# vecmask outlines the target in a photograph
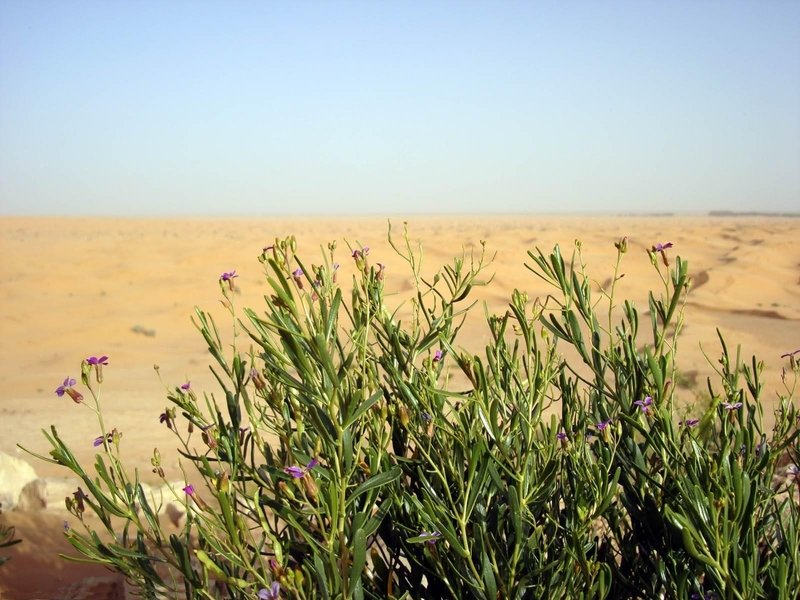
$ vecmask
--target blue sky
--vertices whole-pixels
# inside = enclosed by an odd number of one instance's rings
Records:
[[[800,201],[800,1],[648,2],[373,1],[369,2],[0,1],[0,214],[149,215],[213,215],[470,213],[617,212],[703,211],[711,209],[797,211]]]

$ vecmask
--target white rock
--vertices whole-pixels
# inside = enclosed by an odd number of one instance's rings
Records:
[[[38,478],[25,485],[20,493],[17,504],[13,510],[26,511],[40,511],[47,508],[47,483],[45,479]]]
[[[13,508],[18,504],[20,495],[23,489],[29,483],[37,479],[35,471],[31,465],[24,461],[4,453],[0,453],[0,506],[4,510],[9,510]]]

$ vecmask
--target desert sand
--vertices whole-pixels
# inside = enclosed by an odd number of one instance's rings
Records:
[[[258,308],[267,290],[257,256],[277,237],[296,235],[300,254],[309,262],[320,262],[320,245],[338,239],[340,262],[350,261],[345,239],[355,247],[370,246],[370,260],[386,264],[387,285],[398,303],[409,294],[409,270],[388,245],[386,218],[177,219],[1,218],[0,224],[0,451],[29,461],[40,477],[64,477],[62,469],[27,456],[16,444],[42,454],[50,451],[40,431],[54,425],[82,461],[93,461],[92,440],[101,433],[92,412],[53,392],[66,376],[78,377],[80,360],[92,355],[109,355],[101,397],[107,425],[123,432],[123,452],[130,466],[139,466],[144,478],[153,480],[149,460],[156,446],[164,458],[168,478],[181,477],[171,434],[157,420],[167,404],[165,388],[189,382],[196,393],[216,392],[205,345],[190,320],[196,305],[215,316],[223,333],[230,333],[230,319],[221,305],[218,278],[223,271],[238,271],[236,305]],[[495,275],[492,286],[476,290],[476,298],[486,302],[490,311],[503,312],[514,287],[527,292],[531,298],[550,291],[524,267],[528,250],[538,246],[547,251],[558,242],[566,254],[580,238],[588,271],[600,287],[613,273],[614,242],[627,235],[629,246],[617,291],[620,298],[632,298],[644,313],[648,288],[660,285],[644,250],[657,242],[673,242],[669,256],[687,259],[694,281],[686,308],[686,325],[680,343],[680,366],[697,385],[677,390],[681,398],[691,404],[712,370],[703,352],[716,361],[719,351],[715,329],[719,327],[731,347],[741,344],[743,357],[755,355],[765,362],[763,402],[769,416],[781,386],[782,354],[800,348],[800,264],[796,250],[800,232],[800,219],[753,217],[661,216],[491,216],[391,218],[397,236],[406,220],[411,238],[422,242],[425,252],[424,272],[429,273],[461,251],[479,247],[481,239],[496,257],[487,272]],[[14,557],[0,569],[0,598],[50,597],[73,580],[97,573],[64,565],[56,556],[64,515],[6,513],[0,518],[16,525],[26,541],[1,553]],[[462,337],[461,346],[478,353],[489,338],[478,306]],[[40,570],[55,574],[32,584],[30,577]]]

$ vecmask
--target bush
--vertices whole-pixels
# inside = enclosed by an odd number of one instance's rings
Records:
[[[557,246],[551,253],[530,252],[529,270],[553,287],[552,295],[532,300],[516,289],[505,314],[487,316],[491,342],[477,355],[457,346],[458,334],[471,307],[470,296],[490,262],[484,252],[458,258],[427,281],[421,274],[421,251],[389,234],[391,245],[408,266],[416,287],[406,305],[390,310],[384,292],[385,267],[372,261],[367,248],[350,249],[356,272],[347,298],[337,281],[336,244],[329,244],[320,264],[308,265],[297,255],[294,239],[278,240],[260,256],[269,290],[264,312],[234,307],[234,272],[222,274],[219,287],[234,324],[233,349],[223,344],[212,316],[198,309],[195,323],[209,348],[221,393],[200,398],[186,385],[173,389],[161,421],[174,432],[189,467],[184,489],[172,489],[189,513],[182,531],[168,535],[159,521],[157,502],[121,464],[119,432],[105,428],[98,395],[105,356],[82,363],[82,383],[91,398],[87,401],[69,379],[58,390],[97,411],[100,428],[94,474],[79,464],[53,428],[46,436],[52,445],[51,459],[75,473],[84,482],[66,505],[79,518],[88,510],[98,515],[104,531],[70,529],[65,535],[85,560],[101,563],[126,575],[147,597],[226,598],[791,598],[800,587],[800,516],[794,464],[782,478],[787,461],[798,463],[798,412],[790,397],[800,369],[792,353],[786,393],[779,397],[772,433],[763,432],[761,363],[730,354],[723,340],[716,385],[708,384],[710,403],[689,416],[676,393],[676,355],[689,281],[686,261],[667,262],[668,244],[654,246],[647,255],[664,286],[651,294],[646,315],[613,294],[627,240],[617,242],[617,263],[608,289],[593,291],[577,246],[567,262]],[[165,475],[156,451],[152,471]]]

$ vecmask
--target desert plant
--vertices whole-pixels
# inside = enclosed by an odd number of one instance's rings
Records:
[[[165,534],[156,498],[145,493],[138,471],[127,469],[120,453],[121,433],[105,427],[99,395],[107,357],[91,357],[82,362],[81,379],[89,401],[69,377],[57,391],[96,412],[100,433],[93,475],[79,463],[53,427],[46,435],[53,448],[49,459],[73,471],[83,482],[66,505],[79,518],[89,509],[99,516],[103,531],[70,529],[65,535],[83,558],[122,572],[149,597],[224,598],[650,598],[654,597],[789,598],[800,585],[797,494],[792,479],[780,479],[786,458],[798,461],[798,419],[790,384],[779,400],[773,432],[764,432],[759,362],[744,365],[722,345],[718,390],[709,382],[710,404],[689,417],[676,387],[676,356],[690,280],[687,263],[676,257],[673,269],[666,258],[672,244],[655,244],[646,255],[661,278],[662,290],[649,293],[649,326],[645,332],[635,305],[615,298],[615,286],[629,243],[617,241],[617,260],[608,289],[595,290],[577,245],[568,261],[559,250],[530,252],[529,270],[552,286],[553,293],[540,300],[515,289],[504,314],[486,316],[491,341],[479,355],[459,346],[457,337],[472,306],[471,290],[491,282],[483,275],[490,261],[483,248],[455,259],[429,278],[422,274],[422,251],[390,233],[390,244],[409,268],[414,292],[405,304],[391,306],[384,290],[387,269],[363,247],[350,248],[352,283],[348,298],[341,289],[335,242],[324,250],[320,264],[307,264],[297,253],[294,238],[277,240],[260,255],[268,291],[263,312],[235,306],[235,270],[220,275],[220,290],[230,318],[232,336],[226,343],[210,313],[197,309],[194,321],[209,349],[220,391],[199,398],[189,384],[170,386],[161,422],[175,433],[185,464],[186,482],[171,488],[189,515],[180,533]],[[164,479],[159,451],[155,452],[151,470]],[[800,369],[792,353],[788,381],[796,380]]]

